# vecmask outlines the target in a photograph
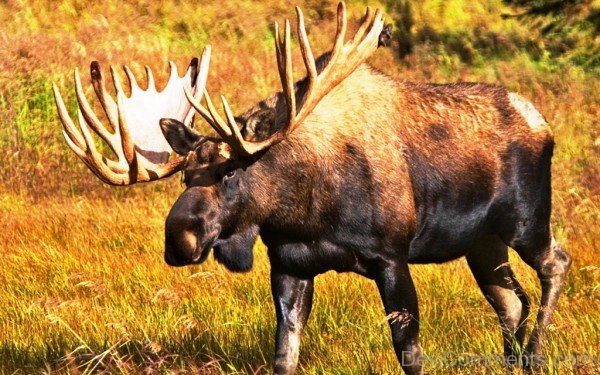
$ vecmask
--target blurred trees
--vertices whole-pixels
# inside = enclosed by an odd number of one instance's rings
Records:
[[[474,6],[465,1],[453,1],[446,3],[436,1],[386,0],[387,9],[394,21],[394,36],[392,45],[400,58],[410,55],[418,45],[428,45],[460,58],[464,63],[473,64],[491,58],[507,58],[520,51],[545,64],[571,63],[589,69],[600,69],[600,0],[502,0],[486,9],[489,13],[466,27],[458,27],[448,24],[446,17],[459,18]],[[439,13],[439,19],[420,20],[423,15]],[[519,30],[508,26],[509,22],[520,24]]]
[[[587,0],[502,0],[516,13],[512,14],[503,14],[504,18],[516,18],[537,32],[537,38],[543,45],[544,50],[554,58],[564,57],[571,62],[587,67],[598,67],[600,63],[600,7],[598,2]]]
[[[396,15],[394,19],[394,36],[397,40],[397,51],[400,59],[413,52],[414,43],[412,35],[412,29],[414,22],[412,13],[411,2],[408,0],[401,0],[399,1],[392,1],[390,8]]]

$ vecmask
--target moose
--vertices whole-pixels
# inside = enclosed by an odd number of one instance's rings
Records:
[[[253,263],[253,246],[259,234],[266,245],[271,266],[271,284],[277,320],[274,373],[291,374],[297,366],[301,334],[311,311],[315,276],[328,271],[353,272],[375,281],[388,317],[394,349],[405,374],[422,374],[417,297],[408,264],[448,262],[464,256],[484,296],[497,313],[502,330],[504,354],[533,359],[519,361],[529,367],[541,366],[545,333],[572,260],[553,238],[550,226],[551,204],[551,160],[554,144],[552,131],[544,118],[528,100],[501,87],[482,83],[428,84],[397,81],[364,63],[388,33],[380,10],[368,9],[354,36],[346,40],[347,23],[346,6],[342,1],[337,7],[337,28],[332,50],[315,59],[307,35],[302,12],[297,8],[297,36],[307,75],[296,83],[293,78],[290,23],[287,19],[282,33],[275,24],[275,50],[282,90],[235,117],[223,96],[221,116],[206,90],[211,47],[207,45],[200,60],[194,59],[182,78],[172,62],[170,79],[163,91],[157,91],[151,70],[147,68],[147,89],[141,89],[130,69],[124,66],[131,93],[127,97],[117,73],[110,67],[117,101],[108,93],[99,63],[91,63],[91,83],[110,127],[104,126],[85,97],[78,70],[74,76],[80,127],[75,125],[55,84],[54,92],[66,142],[94,174],[109,185],[126,185],[154,181],[183,171],[185,190],[172,206],[165,223],[165,262],[173,267],[202,263],[212,250],[216,260],[235,273],[249,271]],[[542,289],[540,308],[527,345],[523,347],[530,304],[508,263],[508,246],[537,272]],[[112,160],[97,150],[90,127],[112,149],[118,160]],[[215,130],[203,135],[191,125],[196,113]]]

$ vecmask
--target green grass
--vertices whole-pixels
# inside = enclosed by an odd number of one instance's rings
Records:
[[[72,68],[79,65],[87,85],[87,64],[97,58],[103,65],[128,63],[139,74],[144,64],[152,65],[159,85],[166,81],[165,63],[173,58],[181,69],[210,42],[214,48],[209,84],[211,92],[226,95],[237,113],[278,88],[270,25],[294,14],[291,6],[283,0],[267,4],[248,0],[237,2],[210,1],[202,5],[189,1],[156,3],[108,1],[93,3],[71,0],[56,4],[49,1],[0,2],[0,224],[0,265],[0,373],[87,373],[100,371],[129,373],[182,371],[212,373],[270,372],[273,354],[275,321],[269,286],[269,267],[264,244],[256,244],[254,269],[248,274],[232,274],[211,260],[200,266],[179,269],[167,267],[162,258],[164,218],[182,188],[177,176],[162,182],[126,188],[111,188],[99,182],[65,146],[49,86],[57,81],[71,109],[76,108],[72,88]],[[575,260],[552,325],[547,355],[590,354],[600,357],[600,264],[598,259],[600,244],[600,80],[596,70],[544,52],[538,54],[526,43],[530,38],[528,25],[499,17],[506,10],[500,1],[456,2],[427,1],[413,4],[415,38],[426,24],[440,37],[438,42],[422,41],[405,60],[396,59],[393,48],[379,50],[370,62],[379,69],[400,79],[437,82],[484,81],[503,85],[531,99],[552,125],[557,143],[553,166],[553,226],[556,236]],[[314,308],[302,342],[299,374],[398,373],[384,312],[374,284],[356,275],[329,273],[317,278]],[[463,259],[445,265],[411,266],[420,301],[422,344],[426,354],[452,353],[500,354],[500,331],[496,316],[479,291]],[[315,51],[324,51],[332,40],[334,1],[311,0],[302,4]],[[511,263],[533,302],[539,301],[539,284],[532,270],[511,253]],[[490,373],[484,366],[428,366],[428,373]],[[552,366],[549,373],[594,373],[599,367]],[[353,27],[363,10],[364,1],[350,1],[349,8]],[[491,35],[506,43],[501,50],[485,47]],[[385,7],[388,20],[397,16],[391,7]],[[582,42],[597,43],[583,34]]]

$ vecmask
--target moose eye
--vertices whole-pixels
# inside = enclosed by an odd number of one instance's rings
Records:
[[[227,170],[224,176],[224,179],[229,179],[235,176],[236,172],[236,170],[234,169],[229,169],[231,170]]]

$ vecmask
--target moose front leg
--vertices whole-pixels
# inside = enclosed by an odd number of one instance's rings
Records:
[[[301,334],[311,311],[314,287],[314,278],[301,278],[292,276],[274,269],[271,270],[271,284],[272,292],[275,304],[277,323],[275,359],[274,370],[275,374],[293,374],[295,370],[298,360]]]
[[[388,263],[374,275],[385,309],[391,330],[393,343],[397,357],[404,372],[409,375],[422,373],[422,365],[421,358],[422,352],[419,342],[419,317],[417,297],[413,282],[409,272],[408,264],[402,261]]]

